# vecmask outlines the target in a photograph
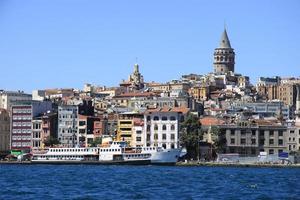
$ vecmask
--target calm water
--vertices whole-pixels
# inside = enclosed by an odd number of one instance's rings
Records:
[[[110,166],[68,165],[64,166],[48,165],[0,165],[0,199],[111,199],[300,199],[300,169],[251,168],[194,167],[139,166]]]

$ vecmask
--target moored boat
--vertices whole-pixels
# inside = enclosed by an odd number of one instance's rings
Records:
[[[129,147],[126,142],[116,142],[114,141],[105,146],[97,147],[75,148],[50,148],[43,152],[33,152],[31,163],[64,164],[81,164],[85,163],[94,164],[175,164],[180,156],[181,149],[164,149],[160,147]]]

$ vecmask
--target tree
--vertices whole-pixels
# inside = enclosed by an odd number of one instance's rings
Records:
[[[98,137],[90,143],[91,148],[92,147],[96,147],[100,144],[102,143],[102,138]]]
[[[222,152],[224,148],[226,145],[227,141],[225,135],[226,134],[223,134],[218,126],[212,126],[211,129],[212,134],[216,139],[214,141],[214,145],[213,143],[214,148],[216,151],[217,152]]]
[[[50,136],[48,136],[44,142],[44,145],[48,147],[50,147],[54,145],[60,144],[59,140],[57,138]]]
[[[191,159],[199,159],[199,143],[203,138],[203,133],[201,129],[201,125],[198,117],[190,113],[182,123],[181,126],[181,138],[180,136],[181,145],[185,147],[187,150],[186,158]]]

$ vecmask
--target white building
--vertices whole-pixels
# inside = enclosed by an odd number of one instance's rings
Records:
[[[184,120],[184,116],[189,110],[188,108],[178,107],[170,108],[166,107],[164,108],[153,109],[149,109],[145,112],[144,119],[144,146],[155,146],[162,147],[166,149],[171,149],[179,147],[179,140],[180,136],[179,131],[179,123]]]
[[[42,122],[41,118],[36,118],[32,120],[32,145],[31,145],[33,149],[37,149],[42,148],[42,137],[43,139],[42,132]]]

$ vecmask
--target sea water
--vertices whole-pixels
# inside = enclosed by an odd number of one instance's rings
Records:
[[[0,199],[89,199],[300,199],[300,168],[258,168],[212,167],[188,167],[166,166],[118,166],[72,165],[0,165]]]

